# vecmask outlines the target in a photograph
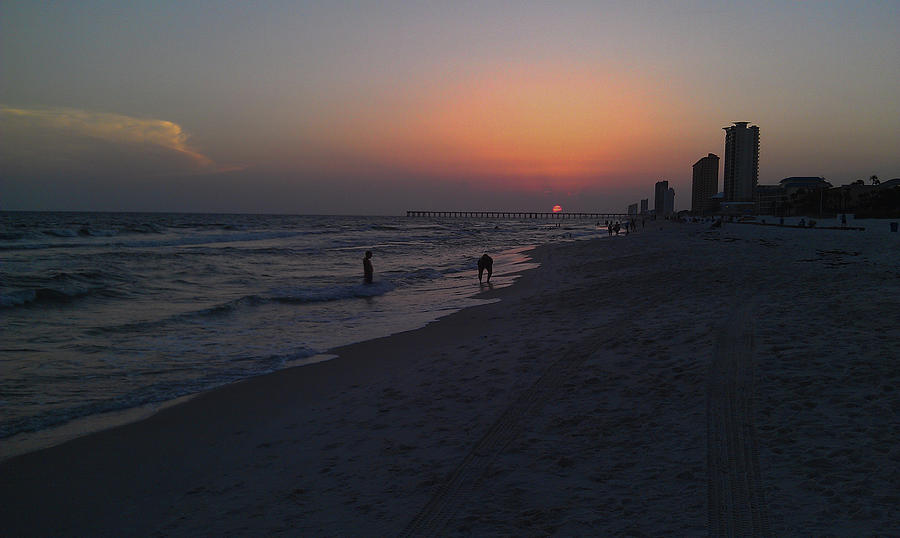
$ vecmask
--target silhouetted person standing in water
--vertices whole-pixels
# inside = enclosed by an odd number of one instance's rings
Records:
[[[478,274],[479,282],[482,282],[483,272],[487,269],[487,282],[489,282],[492,274],[492,266],[493,262],[492,258],[485,253],[478,261],[477,265],[478,267]]]
[[[364,282],[367,284],[371,284],[373,281],[373,266],[371,261],[372,255],[372,251],[366,251],[365,256],[363,260],[364,278]]]

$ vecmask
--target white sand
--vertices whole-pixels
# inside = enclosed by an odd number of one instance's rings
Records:
[[[887,535],[900,528],[897,363],[900,351],[900,233],[832,231],[729,225],[723,229],[648,222],[648,231],[627,236],[537,249],[534,256],[543,264],[511,288],[495,292],[503,301],[454,314],[423,329],[338,350],[339,359],[261,377],[213,392],[140,422],[0,464],[2,526],[12,534],[321,535],[472,534],[547,535],[699,535],[731,532],[786,535]]]

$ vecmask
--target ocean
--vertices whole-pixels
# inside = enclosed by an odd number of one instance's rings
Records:
[[[326,352],[335,347],[413,329],[450,313],[486,301],[472,297],[484,288],[477,281],[476,260],[486,251],[494,257],[493,287],[510,286],[516,272],[535,266],[523,252],[533,246],[554,241],[568,241],[601,235],[596,223],[583,221],[439,219],[386,217],[196,214],[0,212],[0,446],[0,459],[139,416],[128,410],[154,410],[164,403],[248,377],[330,358]],[[373,250],[374,284],[362,283],[362,260],[365,250]]]

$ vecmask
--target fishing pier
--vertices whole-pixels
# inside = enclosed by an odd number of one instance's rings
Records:
[[[613,220],[617,219],[622,220],[637,216],[624,213],[564,212],[532,212],[510,211],[406,211],[406,217],[433,218],[459,218],[482,219],[492,219],[531,220],[535,219],[550,220]]]

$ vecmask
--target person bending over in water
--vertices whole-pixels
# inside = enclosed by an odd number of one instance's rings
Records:
[[[492,266],[493,262],[492,258],[485,253],[478,261],[477,265],[478,267],[478,274],[479,282],[483,281],[482,280],[483,274],[486,269],[487,271],[487,282],[489,282],[492,274]]]
[[[372,251],[366,251],[365,256],[363,260],[364,278],[364,282],[367,284],[371,284],[373,281],[373,266],[371,261],[372,255]]]

